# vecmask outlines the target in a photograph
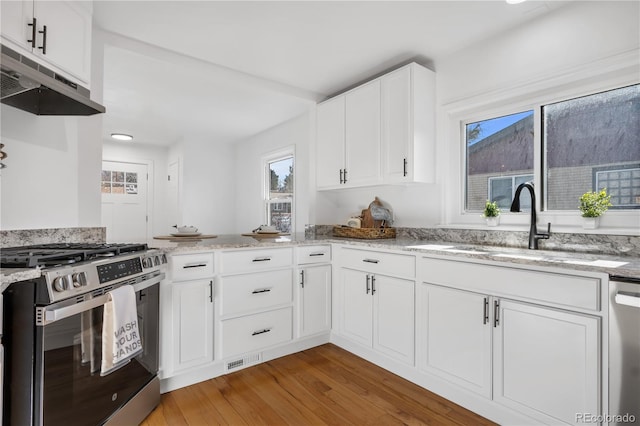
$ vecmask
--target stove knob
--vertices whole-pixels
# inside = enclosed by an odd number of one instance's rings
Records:
[[[149,257],[143,259],[143,267],[146,268],[152,267],[153,265],[152,259]]]
[[[162,264],[166,264],[167,263],[167,259],[166,254],[162,254],[161,257],[161,262]]]
[[[54,290],[58,292],[62,292],[66,290],[68,287],[69,276],[60,276],[56,278],[55,278],[53,282],[53,286]]]
[[[87,280],[85,272],[80,272],[79,273],[75,273],[72,277],[73,287],[77,287],[86,286],[87,284]]]
[[[153,262],[154,266],[159,266],[160,264],[160,260],[159,256],[154,256],[154,260]]]

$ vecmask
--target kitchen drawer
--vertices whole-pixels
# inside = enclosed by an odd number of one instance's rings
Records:
[[[251,274],[235,275],[222,278],[220,287],[221,309],[221,315],[230,315],[264,309],[292,302],[293,273],[292,269],[285,269]]]
[[[323,245],[321,246],[301,246],[297,248],[298,259],[297,262],[299,264],[305,264],[326,263],[331,261],[331,246],[327,245]]]
[[[421,280],[428,283],[453,287],[493,295],[518,299],[523,299],[537,303],[554,304],[563,307],[572,307],[596,311],[600,310],[600,298],[601,280],[595,277],[551,272],[530,270],[494,265],[486,265],[460,261],[425,258],[421,258],[419,266]]]
[[[181,281],[198,279],[212,277],[214,274],[214,252],[209,252],[207,253],[202,253],[183,255],[171,255],[169,260],[171,273],[171,277],[172,281]]]
[[[293,248],[271,248],[269,249],[231,251],[222,253],[221,269],[224,274],[240,273],[288,266],[292,265],[293,259]]]
[[[415,276],[415,256],[355,249],[342,248],[340,255],[341,266],[360,270],[372,273],[377,273],[395,276],[408,277],[410,278]]]
[[[292,339],[292,308],[281,309],[227,320],[221,322],[222,346],[222,350],[223,358],[239,354],[260,350],[270,346],[288,341]]]

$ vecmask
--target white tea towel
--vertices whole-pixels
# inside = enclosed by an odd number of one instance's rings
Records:
[[[104,376],[128,363],[131,359],[142,351],[142,344],[137,323],[138,319],[135,298],[135,291],[131,285],[123,285],[107,294],[108,300],[104,306],[102,338],[102,353],[101,376]]]

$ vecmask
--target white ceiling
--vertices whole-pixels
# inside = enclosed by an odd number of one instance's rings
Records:
[[[400,64],[413,60],[433,68],[438,59],[497,35],[563,5],[565,1],[531,1],[511,6],[500,0],[484,1],[279,1],[95,1],[94,5],[94,25],[100,29],[105,42],[104,71],[104,133],[121,132],[132,133],[138,142],[165,145],[196,138],[218,143],[243,139],[299,115],[316,102]]]

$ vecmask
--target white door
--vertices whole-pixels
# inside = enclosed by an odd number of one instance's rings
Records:
[[[373,308],[370,279],[371,275],[363,272],[347,269],[341,269],[343,308],[343,332],[345,336],[364,345],[372,347],[372,332],[373,328],[372,324]]]
[[[103,161],[101,184],[102,198],[102,226],[106,227],[107,242],[145,242],[149,239],[147,219],[148,215],[148,177],[146,164]]]
[[[168,167],[167,200],[167,217],[168,231],[176,231],[171,228],[175,225],[181,226],[184,225],[181,220],[178,207],[180,204],[179,195],[180,197],[179,186],[179,161],[171,162]]]
[[[341,180],[343,171],[345,165],[344,161],[345,125],[345,101],[343,95],[318,105],[317,110],[316,170],[317,188],[331,188],[338,187],[342,184]]]
[[[410,180],[407,176],[413,171],[408,167],[413,164],[410,147],[412,143],[410,135],[411,124],[410,120],[411,114],[411,68],[403,68],[382,78],[382,142],[383,179],[387,182],[400,182]]]
[[[358,186],[378,183],[381,177],[380,169],[380,147],[381,133],[380,124],[381,120],[380,103],[380,81],[374,81],[356,89],[346,95],[345,113],[346,117],[345,132],[345,142],[346,152],[345,156],[346,180],[346,186]]]
[[[301,336],[310,335],[331,329],[331,265],[323,265],[319,266],[307,267],[301,270],[300,284],[301,288],[300,295],[301,300],[300,303],[302,310],[300,317],[300,332]]]
[[[173,334],[174,338],[173,347],[174,371],[180,370],[208,363],[213,361],[213,317],[214,309],[212,293],[212,280],[199,280],[173,283],[172,290],[174,327]]]
[[[422,325],[425,329],[422,351],[423,355],[422,363],[424,367],[434,374],[487,397],[491,397],[491,340],[492,326],[489,313],[489,297],[482,294],[431,285],[423,284],[424,300],[422,307],[425,317]]]
[[[602,414],[599,403],[600,395],[599,340],[600,318],[505,300],[499,300],[499,321],[494,334],[494,401],[534,417],[547,424],[555,423],[580,424],[578,413]]]
[[[415,323],[414,312],[414,304],[415,296],[414,291],[415,285],[413,281],[380,275],[371,275],[371,287],[374,294],[374,307],[373,348],[394,358],[412,365],[414,364],[415,343],[414,327]]]

